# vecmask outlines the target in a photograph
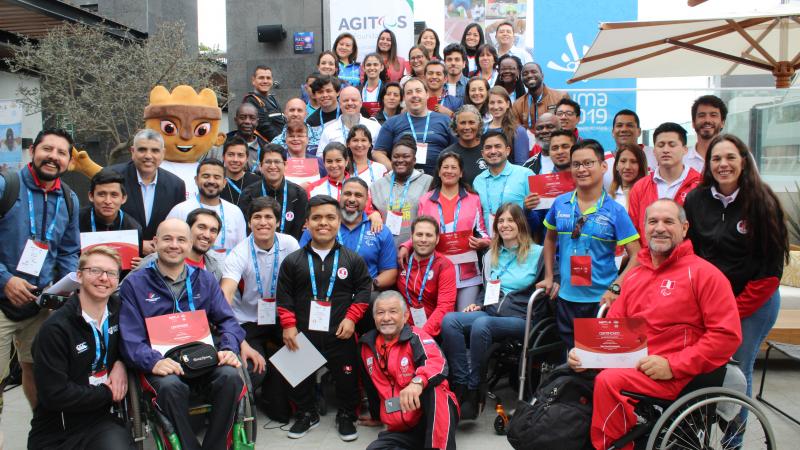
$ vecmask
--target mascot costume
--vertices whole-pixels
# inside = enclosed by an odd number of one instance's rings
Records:
[[[198,190],[194,179],[198,163],[213,147],[224,144],[225,134],[218,132],[222,115],[215,92],[207,88],[201,90],[199,94],[190,86],[179,85],[170,93],[164,86],[156,86],[151,90],[149,104],[144,111],[145,127],[159,132],[165,141],[165,155],[160,167],[183,179],[187,189],[186,198],[197,194]],[[70,168],[91,178],[103,168],[94,162],[85,151],[77,152],[73,149],[73,163]]]

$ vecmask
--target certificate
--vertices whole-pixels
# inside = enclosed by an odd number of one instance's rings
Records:
[[[466,230],[440,234],[436,250],[445,255],[453,264],[457,264],[478,261],[478,257],[477,252],[469,247],[469,239],[473,234],[472,230]]]
[[[575,186],[570,172],[565,171],[548,174],[534,175],[528,177],[530,192],[536,194],[540,197],[540,202],[536,209],[549,209],[553,204],[555,198],[564,193],[574,190]]]
[[[113,248],[119,252],[122,264],[122,270],[127,270],[131,269],[131,259],[139,256],[139,238],[137,230],[121,230],[119,231],[85,232],[80,234],[81,242],[81,251],[85,251],[95,246],[102,245],[108,246]]]
[[[583,368],[635,368],[638,361],[648,355],[645,320],[640,318],[628,318],[610,319],[604,318],[590,319],[575,319],[574,326],[575,349]]]
[[[319,180],[320,176],[318,160],[315,158],[306,157],[308,158],[288,158],[286,162],[285,171],[285,177],[289,180],[297,184],[301,185]]]
[[[163,355],[167,354],[171,349],[184,344],[199,341],[214,346],[205,310],[197,310],[195,311],[176,313],[147,318],[145,320],[151,347]]]
[[[315,372],[326,363],[326,359],[308,339],[302,332],[297,335],[296,340],[298,347],[297,351],[291,351],[285,346],[276,352],[269,360],[284,377],[292,387],[296,387],[297,385]]]

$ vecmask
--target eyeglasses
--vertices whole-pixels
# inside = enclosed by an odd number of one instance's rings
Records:
[[[581,215],[577,220],[575,223],[571,236],[572,239],[577,239],[579,238],[581,234],[582,228],[588,220],[588,216],[584,215]]]
[[[415,55],[410,57],[410,60],[414,61],[417,60],[421,60],[425,58],[425,56],[423,55]]]
[[[600,161],[596,160],[586,160],[588,161],[578,162],[573,162],[571,165],[572,169],[577,170],[578,170],[582,167],[585,167],[587,169],[591,169]]]
[[[115,270],[104,270],[99,268],[93,267],[89,267],[80,269],[79,270],[89,273],[93,277],[98,278],[104,274],[110,279],[115,279],[119,277],[119,271]]]
[[[275,166],[279,166],[283,164],[283,160],[264,160],[262,163],[263,165],[270,166],[270,165]]]
[[[572,117],[576,116],[576,113],[573,111],[558,111],[554,114],[558,117]]]

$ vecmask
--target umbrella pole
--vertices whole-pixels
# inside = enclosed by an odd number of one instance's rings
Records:
[[[792,65],[790,61],[779,61],[774,67],[772,72],[775,78],[776,88],[780,89],[785,88],[789,88],[791,85],[791,80],[795,73],[795,70]]]

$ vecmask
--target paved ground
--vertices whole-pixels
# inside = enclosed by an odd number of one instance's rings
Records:
[[[257,444],[256,448],[261,449],[363,449],[376,437],[379,430],[375,428],[358,427],[360,436],[355,442],[345,443],[339,440],[334,427],[334,412],[323,417],[321,425],[301,440],[291,440],[286,437],[286,433],[278,428],[278,424],[266,423],[264,415],[259,417],[259,427],[265,426],[270,429],[259,429]],[[800,365],[787,361],[777,361],[770,369],[765,397],[782,406],[796,417],[800,417]],[[5,408],[0,428],[4,435],[5,450],[20,450],[25,449],[31,414],[20,388],[15,388],[5,394]],[[460,424],[457,436],[458,448],[468,450],[507,449],[511,448],[504,436],[495,435],[492,425],[495,416],[492,403],[491,408],[486,410],[476,422]],[[771,424],[777,436],[779,450],[797,448],[800,441],[800,427],[765,407]],[[510,400],[512,395],[509,389],[500,390],[501,395]],[[756,384],[760,379],[760,371],[756,376]],[[151,442],[146,448],[154,448]]]

